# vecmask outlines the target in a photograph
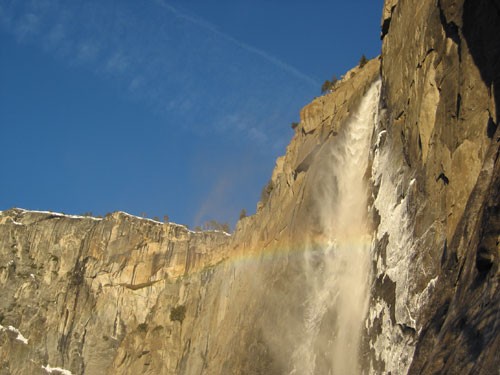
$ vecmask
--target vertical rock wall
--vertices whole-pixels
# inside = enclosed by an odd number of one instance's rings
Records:
[[[498,238],[500,231],[498,220],[498,114],[499,54],[500,8],[495,1],[391,1],[385,3],[382,22],[382,39],[383,119],[378,130],[378,139],[374,153],[373,179],[374,187],[374,215],[379,223],[374,257],[375,271],[374,297],[369,323],[371,335],[370,346],[372,372],[413,373],[494,373],[500,364],[493,354],[499,350]]]

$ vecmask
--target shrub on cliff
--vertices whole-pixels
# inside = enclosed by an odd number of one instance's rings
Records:
[[[368,61],[368,60],[364,54],[363,54],[360,59],[359,63],[359,67],[362,68],[365,66]]]
[[[321,87],[321,93],[323,94],[330,90],[331,84],[332,83],[328,80],[325,80],[325,81]]]
[[[266,204],[273,189],[274,189],[274,185],[271,179],[266,185],[262,190],[261,193],[261,197],[260,201],[261,201],[263,206]]]
[[[334,74],[331,81],[327,80],[324,82],[321,88],[321,93],[324,94],[333,90],[334,87],[338,81],[337,77]]]
[[[230,233],[230,225],[227,223],[221,223],[216,220],[212,219],[206,222],[205,222],[203,226],[203,230],[212,230],[223,231],[227,233]]]
[[[170,320],[173,321],[178,321],[182,324],[183,321],[185,317],[186,311],[186,307],[183,305],[179,305],[177,306],[172,308],[170,312]]]

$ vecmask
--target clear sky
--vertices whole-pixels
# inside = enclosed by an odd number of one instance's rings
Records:
[[[242,207],[253,214],[262,188],[269,179],[277,157],[283,154],[293,134],[290,123],[299,120],[299,110],[319,94],[322,81],[341,75],[357,64],[362,53],[371,59],[380,53],[380,19],[383,1],[287,0],[108,0],[1,0],[0,5],[0,133],[1,151],[0,210],[16,207],[78,214],[90,211],[96,216],[119,210],[150,217],[168,215],[171,221],[196,226],[210,219],[234,224]]]

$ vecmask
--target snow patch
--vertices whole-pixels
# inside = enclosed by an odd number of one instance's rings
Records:
[[[411,323],[411,327],[416,328],[416,320],[412,317],[409,309],[407,305],[406,308],[408,315],[409,318]]]
[[[24,213],[34,213],[50,215],[60,217],[76,219],[89,219],[97,221],[99,221],[103,219],[90,216],[74,215],[70,215],[62,213],[49,211],[29,210],[24,209],[20,208],[15,208],[18,210]]]
[[[115,212],[117,213],[126,216],[136,219],[152,222],[156,224],[162,224],[163,226],[163,222],[158,221],[153,219],[142,217],[130,214],[126,212],[120,211]],[[183,227],[187,229],[185,226],[177,224],[171,223],[169,223],[178,226]]]
[[[11,223],[15,225],[22,226],[25,224],[18,222],[13,219],[11,219]]]
[[[434,289],[439,276],[436,276],[436,277],[430,280],[426,288],[429,292],[431,294]]]
[[[378,190],[373,204],[380,216],[380,222],[377,229],[376,237],[380,242],[384,236],[388,236],[388,241],[385,251],[386,256],[384,263],[380,258],[376,268],[377,278],[386,275],[395,283],[395,312],[395,321],[391,322],[391,308],[385,303],[376,306],[374,316],[383,320],[376,324],[382,324],[382,332],[370,342],[377,358],[385,363],[386,371],[394,373],[407,373],[415,349],[415,345],[410,336],[403,335],[397,325],[402,324],[416,329],[417,325],[415,313],[415,307],[409,293],[409,271],[411,267],[412,257],[416,250],[412,235],[412,228],[409,208],[411,192],[415,189],[417,181],[413,178],[405,188],[404,171],[401,166],[394,162],[389,139],[383,141],[385,130],[379,132],[372,165],[372,183]],[[370,315],[370,325],[375,324],[375,318]]]
[[[224,231],[216,230],[200,231],[202,232],[196,231],[194,231],[190,229],[186,226],[184,225],[171,222],[169,222],[165,224],[167,224],[174,227],[182,228],[188,232],[188,233],[193,234],[207,232],[212,232],[225,234],[225,235],[230,237],[232,235],[231,234]],[[126,212],[121,211],[117,211],[116,213],[136,219],[144,221],[148,221],[156,224],[160,224],[163,225],[164,223],[159,221],[130,214]]]
[[[201,233],[205,232],[214,233],[220,233],[225,235],[229,237],[231,237],[231,234],[224,231],[218,230],[207,230],[209,231],[204,231]]]
[[[0,325],[0,331],[10,331],[17,334],[16,340],[20,341],[24,344],[27,345],[28,343],[28,339],[25,338],[18,329],[14,327],[9,325],[9,326],[5,328],[4,326]]]
[[[380,145],[382,140],[382,137],[388,132],[385,130],[383,130],[379,132],[377,136],[376,145],[377,148],[381,146]]]
[[[97,221],[103,220],[103,218],[99,218],[90,216],[72,215],[49,211],[32,210],[28,210],[20,208],[15,208],[23,213],[34,213],[41,214],[50,215],[58,217],[74,219],[89,219]],[[116,213],[136,219],[140,220],[147,221],[157,224],[163,225],[164,223],[160,221],[148,218],[146,218],[134,215],[121,211],[117,211]],[[198,232],[191,230],[184,225],[168,222],[169,225],[176,227],[180,227],[184,229],[189,233],[193,234]],[[212,230],[208,232],[217,232],[222,233],[229,237],[231,236],[231,234],[223,231],[216,230]],[[12,219],[13,224],[18,225],[25,225]],[[3,211],[0,211],[0,215],[1,215]]]
[[[40,366],[48,373],[54,373],[52,372],[58,373],[64,375],[72,375],[72,373],[68,370],[57,367],[52,367],[48,364],[45,366]]]

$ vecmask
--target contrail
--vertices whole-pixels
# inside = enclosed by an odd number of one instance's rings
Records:
[[[311,85],[317,87],[320,83],[313,78],[301,72],[295,68],[271,55],[257,48],[242,42],[227,34],[219,30],[211,24],[202,19],[196,18],[178,10],[178,9],[167,3],[163,0],[153,0],[158,4],[173,13],[177,17],[187,21],[205,29],[249,52],[257,55],[263,58],[278,67]]]

